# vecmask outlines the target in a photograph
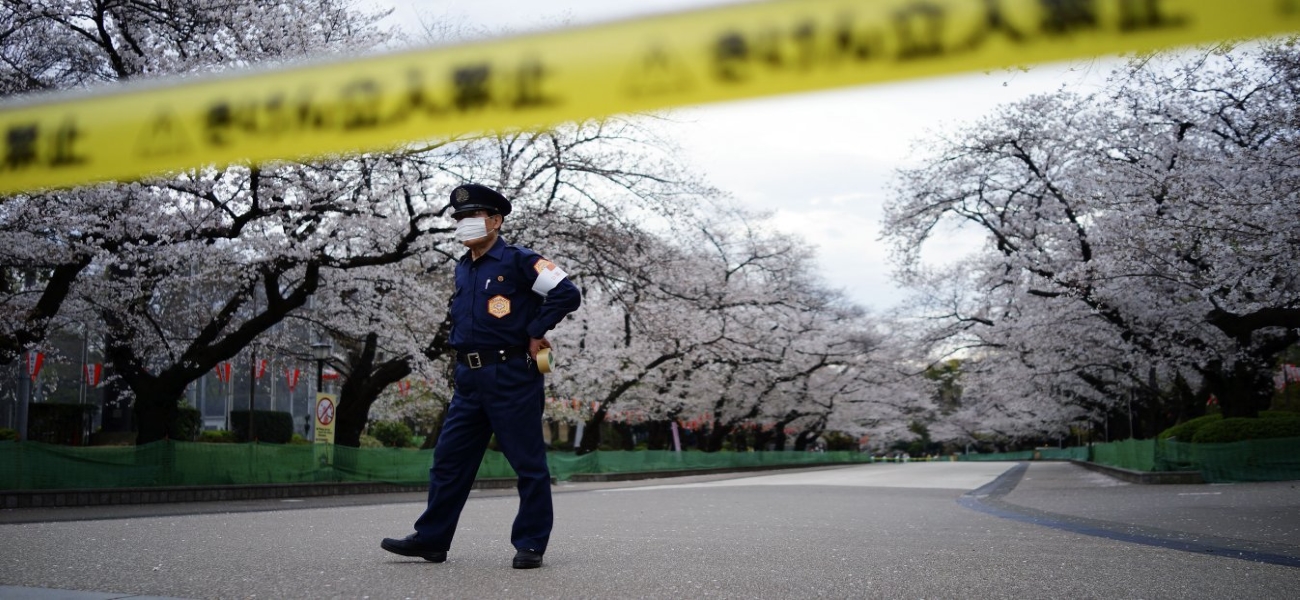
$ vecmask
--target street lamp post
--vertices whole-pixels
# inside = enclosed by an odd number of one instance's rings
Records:
[[[250,346],[249,394],[248,401],[248,442],[256,442],[255,420],[254,417],[257,374],[257,351],[256,346]]]
[[[323,367],[325,362],[330,356],[332,352],[332,345],[327,342],[320,341],[311,345],[313,355],[317,363],[317,369],[316,390],[319,393],[323,387]]]

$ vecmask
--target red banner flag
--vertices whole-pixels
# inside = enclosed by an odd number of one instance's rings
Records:
[[[407,380],[400,380],[398,383],[399,393],[404,396],[408,394],[411,388],[411,383]]]
[[[36,380],[43,365],[44,357],[42,352],[28,352],[27,361],[28,371],[30,378],[34,381]]]
[[[98,363],[84,365],[84,374],[86,383],[92,387],[97,387],[102,379],[102,371],[103,365]]]
[[[268,361],[265,359],[263,359],[258,362],[255,378],[259,380],[263,377],[266,371]]]
[[[286,379],[289,391],[292,393],[295,389],[301,376],[301,372],[298,368],[290,369],[286,368]]]
[[[232,366],[230,362],[222,362],[215,366],[214,370],[217,374],[220,382],[229,382],[231,378]]]

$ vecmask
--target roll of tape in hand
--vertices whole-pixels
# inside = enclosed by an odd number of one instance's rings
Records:
[[[544,348],[539,350],[536,357],[539,371],[544,374],[551,373],[554,366],[554,356],[549,348]]]

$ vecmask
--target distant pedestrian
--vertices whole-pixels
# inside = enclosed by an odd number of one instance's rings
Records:
[[[511,203],[497,191],[479,184],[464,184],[451,191],[452,218],[456,220],[456,238],[468,248],[455,267],[455,291],[450,304],[451,322],[450,345],[457,351],[453,396],[435,449],[426,509],[413,525],[416,532],[402,539],[385,538],[380,546],[389,552],[444,563],[462,510],[492,434],[518,477],[519,508],[512,528],[511,541],[516,550],[512,566],[518,569],[541,567],[552,529],[553,514],[549,472],[542,430],[544,376],[537,367],[537,352],[552,347],[545,334],[581,304],[581,293],[558,266],[529,249],[508,244],[499,234],[505,218],[511,211]]]

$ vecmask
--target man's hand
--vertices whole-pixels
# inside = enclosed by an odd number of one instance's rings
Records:
[[[536,362],[538,352],[542,349],[552,347],[549,341],[545,337],[541,338],[530,338],[529,347],[529,352],[533,361]]]

